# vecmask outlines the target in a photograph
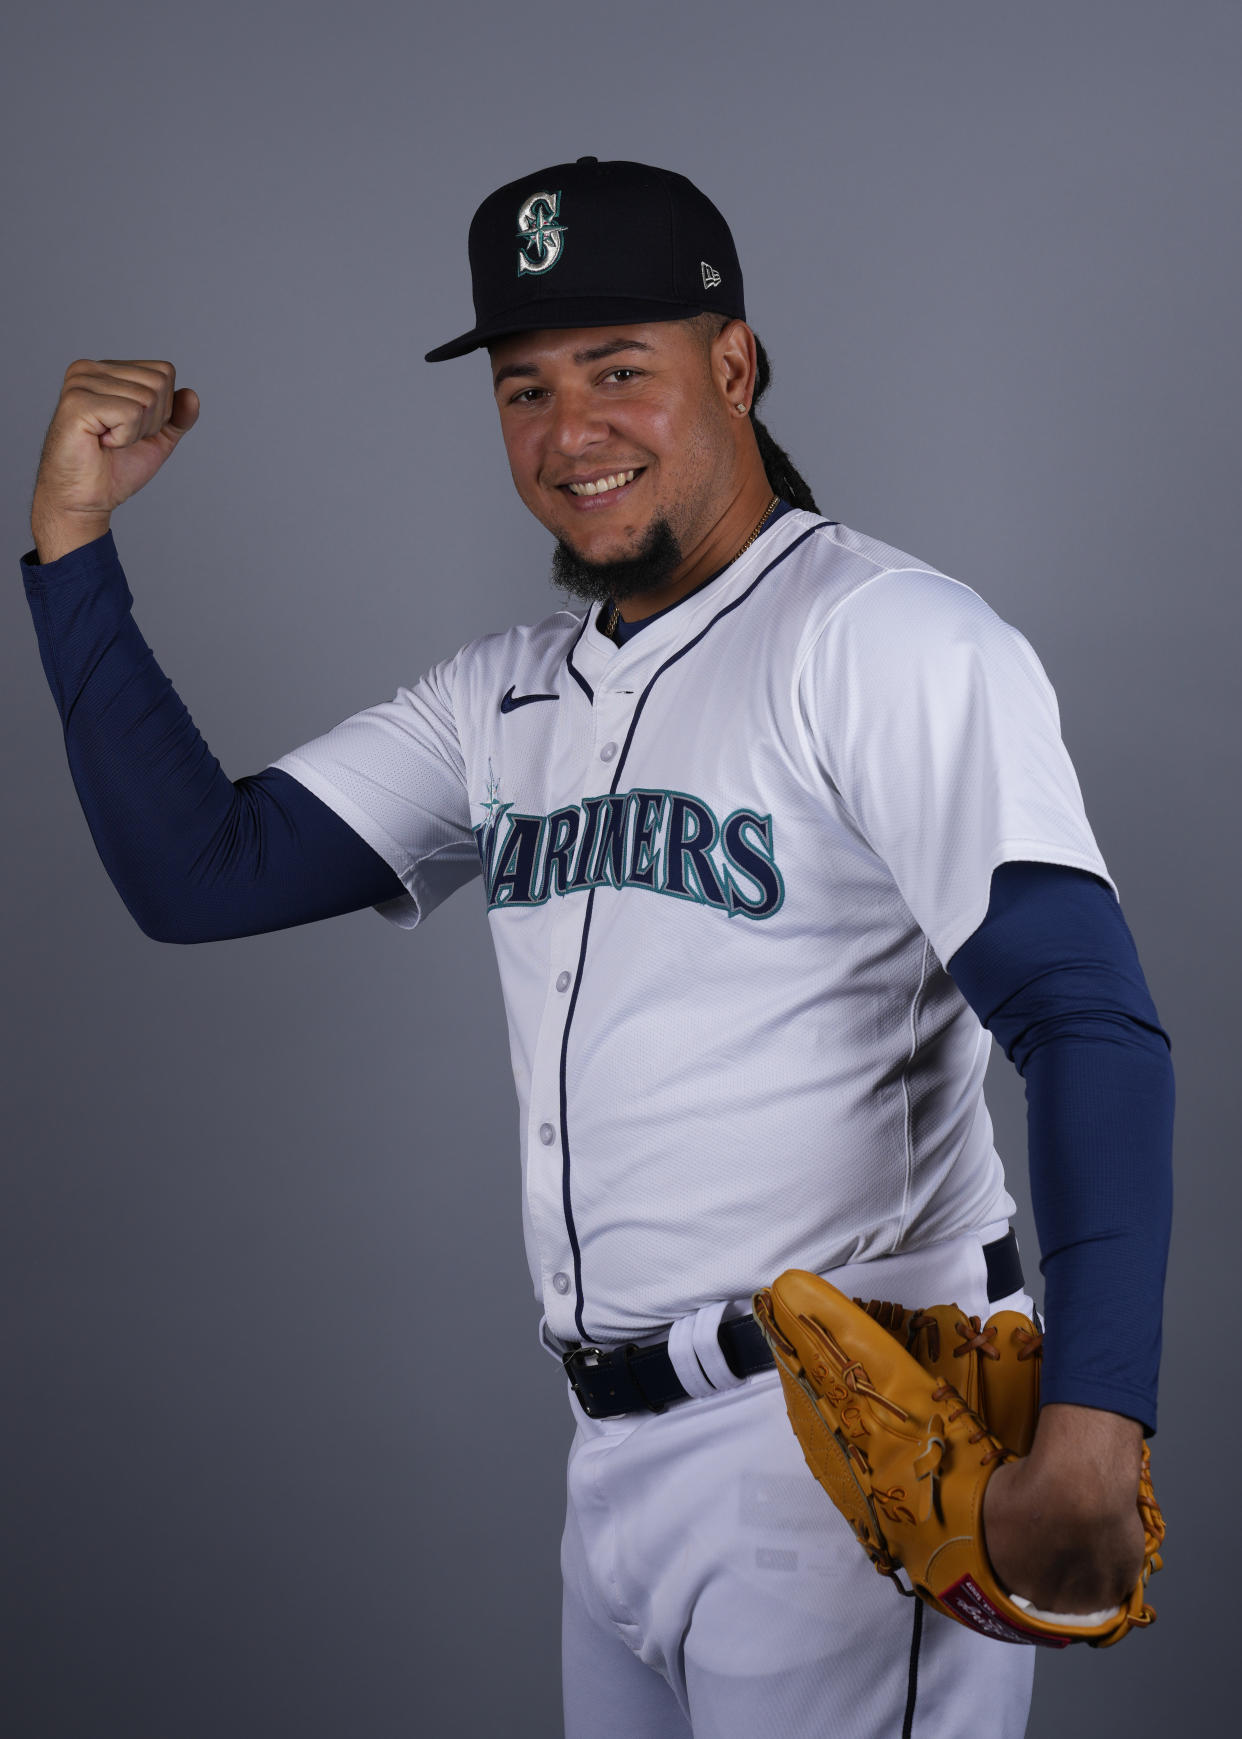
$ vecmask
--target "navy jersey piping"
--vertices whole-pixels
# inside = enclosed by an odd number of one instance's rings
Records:
[[[567,668],[572,676],[583,690],[592,706],[594,697],[592,688],[573,662],[573,653],[586,630],[589,618],[589,611],[567,654]]]
[[[562,1156],[562,1198],[567,1230],[574,1259],[575,1301],[575,1323],[582,1342],[587,1339],[584,1321],[585,1298],[582,1277],[581,1253],[572,1211],[571,1182],[571,1157],[568,1126],[567,1065],[569,1037],[583,974],[595,889],[589,892],[573,989],[561,1042],[559,1092]],[[765,567],[739,596],[720,610],[697,635],[669,657],[653,674],[639,698],[620,754],[609,790],[610,796],[616,792],[642,710],[656,682],[675,663],[700,643],[717,623],[748,600],[763,580],[815,532],[840,523],[835,521],[822,521],[804,532]],[[586,689],[586,684],[569,662],[569,668]]]
[[[575,1321],[580,1338],[585,1342],[586,1334],[583,1318],[584,1298],[581,1251],[572,1209],[570,1182],[569,1146],[567,1127],[567,1055],[570,1031],[581,985],[595,892],[592,887],[588,894],[578,960],[576,965],[573,988],[562,1037],[559,1073],[559,1096],[562,1150],[562,1194],[563,1210],[573,1258],[575,1291]]]

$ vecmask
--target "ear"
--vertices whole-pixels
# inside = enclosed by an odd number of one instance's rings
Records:
[[[752,404],[757,373],[757,356],[753,331],[743,320],[730,320],[711,345],[711,366],[713,378],[725,402],[728,414],[736,415],[743,405],[748,412]]]

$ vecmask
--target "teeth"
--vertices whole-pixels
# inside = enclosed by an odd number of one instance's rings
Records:
[[[613,490],[633,480],[636,472],[632,469],[625,472],[607,476],[591,482],[581,483],[572,483],[568,486],[571,492],[577,495],[593,496]]]

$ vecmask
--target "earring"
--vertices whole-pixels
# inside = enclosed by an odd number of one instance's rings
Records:
[[[738,414],[745,415],[748,408],[745,403],[740,403],[735,407],[738,413]]]

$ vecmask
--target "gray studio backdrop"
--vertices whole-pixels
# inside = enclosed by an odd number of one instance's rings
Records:
[[[517,501],[506,470],[482,356],[428,368],[421,353],[469,322],[466,225],[480,197],[522,171],[581,154],[639,157],[688,172],[730,216],[776,379],[766,416],[835,516],[969,582],[1033,642],[1054,682],[1088,807],[1175,1048],[1179,1090],[1178,1190],[1155,1478],[1170,1526],[1155,1629],[1113,1650],[1040,1658],[1031,1736],[1168,1732],[1194,1683],[1206,1732],[1231,1688],[1221,1595],[1234,1570],[1203,1431],[1238,1432],[1235,1397],[1201,1408],[1237,1286],[1237,806],[1238,6],[1231,4],[650,4],[602,10],[550,5],[79,4],[23,8],[3,28],[0,156],[4,180],[3,655],[7,1068],[3,1228],[3,1570],[10,1651],[0,1728],[14,1739],[391,1739],[412,1734],[558,1734],[559,1537],[569,1417],[558,1370],[542,1351],[521,1246],[515,1105],[497,982],[477,883],[411,936],[367,913],[260,938],[203,946],[158,945],[136,929],[98,862],[72,787],[19,576],[37,454],[67,364],[77,356],[169,358],[202,399],[201,419],[156,480],[113,520],[139,623],[225,769],[236,779],[412,679],[474,635],[549,613],[548,539]],[[1001,1057],[991,1097],[1014,1191],[1026,1203],[1022,1085]],[[1033,1274],[1035,1236],[1024,1204],[1019,1232]]]

